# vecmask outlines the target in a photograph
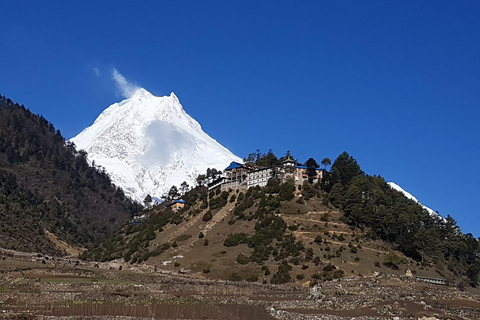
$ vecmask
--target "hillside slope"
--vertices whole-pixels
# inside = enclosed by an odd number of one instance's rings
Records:
[[[100,170],[88,165],[86,152],[77,152],[74,145],[65,141],[61,134],[54,126],[41,116],[32,113],[27,109],[0,95],[0,247],[24,251],[47,253],[63,253],[47,236],[48,232],[71,245],[86,246],[102,240],[129,220],[133,214],[139,211],[140,207],[124,196],[123,191],[112,184],[108,176]]]
[[[480,263],[477,255],[480,243],[469,234],[461,234],[452,217],[443,220],[429,214],[422,206],[389,186],[382,177],[365,175],[349,154],[341,154],[334,163],[331,174],[319,183],[312,184],[307,181],[298,187],[291,179],[283,183],[277,179],[270,179],[265,188],[255,187],[247,190],[217,191],[208,193],[205,189],[197,188],[184,195],[185,209],[175,212],[163,204],[152,209],[147,220],[126,229],[98,247],[85,253],[82,258],[104,261],[115,259],[131,263],[147,263],[169,271],[193,274],[214,279],[257,281],[275,284],[294,282],[307,285],[342,277],[369,275],[375,271],[402,275],[409,271],[418,276],[441,278],[449,283],[463,285],[468,282],[473,286],[477,286]]]

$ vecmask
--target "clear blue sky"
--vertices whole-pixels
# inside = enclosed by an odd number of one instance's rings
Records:
[[[266,151],[270,148],[280,157],[288,149],[302,163],[309,157],[334,159],[345,150],[353,156],[367,173],[381,175],[388,181],[394,181],[443,216],[452,215],[464,231],[480,236],[479,192],[480,124],[480,1],[165,1],[1,1],[0,93],[45,116],[69,139],[91,124],[103,109],[122,98],[112,79],[112,71],[114,67],[129,81],[159,96],[175,92],[188,113],[200,122],[206,132],[242,158],[257,148]]]

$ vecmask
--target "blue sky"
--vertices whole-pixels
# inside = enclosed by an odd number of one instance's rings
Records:
[[[115,68],[131,85],[143,87],[158,96],[176,92],[187,113],[200,122],[205,131],[242,158],[257,149],[265,151],[271,148],[279,157],[289,150],[301,162],[312,156],[319,161],[325,157],[335,158],[343,151],[349,152],[367,173],[381,175],[388,181],[394,181],[443,216],[452,215],[464,231],[480,236],[479,192],[480,84],[480,3],[475,1],[109,1],[3,1],[0,6],[2,13],[0,52],[0,93],[45,116],[69,139],[91,124],[104,108],[123,98],[112,76]]]

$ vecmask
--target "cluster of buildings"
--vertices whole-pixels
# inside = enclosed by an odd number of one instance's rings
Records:
[[[314,176],[308,177],[307,167],[297,165],[297,162],[290,157],[287,157],[278,167],[270,168],[259,167],[253,164],[244,164],[236,162],[231,162],[229,166],[225,168],[221,177],[209,183],[208,186],[209,191],[211,190],[220,189],[224,191],[240,189],[246,189],[257,186],[263,187],[266,186],[270,178],[278,178],[284,182],[292,177],[296,185],[302,184],[310,178],[315,182],[320,181],[323,177],[323,170],[316,168]]]

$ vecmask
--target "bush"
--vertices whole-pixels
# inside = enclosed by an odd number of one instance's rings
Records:
[[[325,272],[329,272],[335,270],[336,268],[333,264],[329,264],[323,268],[324,273]]]
[[[248,276],[244,279],[248,282],[254,282],[258,281],[258,276],[256,275],[250,275]]]
[[[318,244],[321,244],[322,242],[322,237],[319,235],[315,237],[314,242]]]
[[[277,273],[276,273],[272,276],[271,283],[274,284],[283,284],[291,281],[290,271],[292,268],[284,259],[281,264],[279,266]]]
[[[176,225],[180,224],[183,220],[182,216],[181,216],[177,214],[178,215],[173,215],[170,221],[171,223]]]
[[[263,265],[261,268],[262,271],[264,271],[264,275],[267,276],[271,274],[271,272],[267,266]]]
[[[249,263],[250,261],[250,259],[244,255],[245,254],[240,253],[237,258],[237,262],[242,265],[245,265]]]
[[[243,233],[237,233],[228,235],[225,240],[223,245],[227,247],[238,246],[236,245],[248,243],[249,239],[247,234]]]
[[[293,179],[290,179],[286,181],[288,182],[283,183],[280,187],[279,196],[280,200],[289,201],[293,199],[294,197],[295,185]]]
[[[228,196],[228,192],[224,191],[223,191],[219,197],[216,197],[212,199],[210,199],[209,204],[210,209],[213,210],[223,208],[227,203]],[[226,198],[225,196],[226,194]]]
[[[209,211],[207,211],[204,215],[202,219],[205,223],[206,222],[210,221],[213,217],[212,213],[209,209]]]
[[[242,277],[237,273],[232,273],[229,279],[231,281],[241,281],[242,279]]]
[[[383,264],[388,267],[394,270],[396,270],[400,269],[398,265],[405,262],[405,259],[399,256],[392,252],[390,252],[384,257],[384,261]]]

